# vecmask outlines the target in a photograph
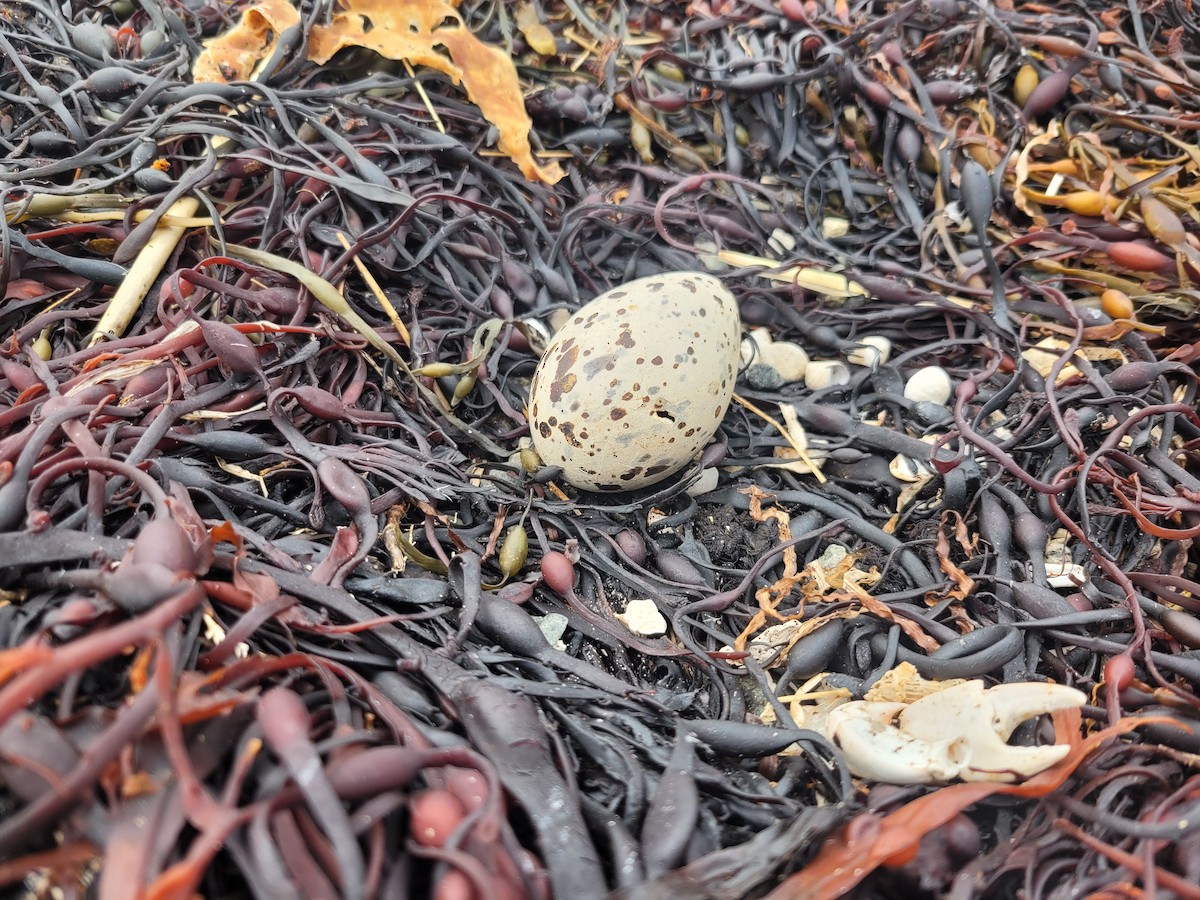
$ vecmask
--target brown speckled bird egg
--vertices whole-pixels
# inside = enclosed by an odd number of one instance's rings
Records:
[[[562,467],[565,480],[579,488],[595,491],[622,491],[644,487],[663,480],[692,461],[715,434],[731,400],[740,358],[740,319],[735,299],[714,276],[691,272],[668,272],[617,286],[584,306],[556,333],[538,365],[531,386],[529,413],[534,446],[546,465]]]

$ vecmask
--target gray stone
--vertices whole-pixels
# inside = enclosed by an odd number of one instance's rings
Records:
[[[749,384],[756,389],[767,390],[780,388],[784,383],[784,379],[776,369],[769,365],[762,363],[757,363],[749,367],[746,373],[746,379]]]

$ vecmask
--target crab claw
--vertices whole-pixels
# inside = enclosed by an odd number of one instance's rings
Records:
[[[1079,690],[1061,685],[1046,683],[1019,683],[1001,685],[988,689],[985,693],[992,706],[994,714],[993,725],[995,731],[1006,742],[1015,729],[1027,719],[1059,710],[1080,707],[1086,703],[1088,697]]]
[[[1063,759],[1070,751],[1066,745],[1023,747],[1005,743],[1015,728],[1026,719],[1056,710],[1082,706],[1087,696],[1073,688],[1041,683],[1012,684],[985,690],[982,681],[971,681],[931,694],[910,704],[857,700],[831,710],[825,726],[827,735],[841,750],[850,770],[859,777],[892,784],[935,784],[954,780],[1010,782],[1033,776]]]
[[[855,701],[840,705],[829,713],[825,726],[826,734],[839,748],[851,772],[858,777],[891,784],[929,784],[952,780],[956,774],[941,764],[943,757],[936,748],[901,731],[893,722],[908,706],[902,703]]]
[[[985,690],[982,681],[969,681],[925,697],[907,706],[898,716],[897,727],[912,738],[932,744],[952,738],[946,749],[958,768],[957,777],[967,781],[993,781],[1010,782],[1030,777],[1054,765],[1068,755],[1071,749],[1067,745],[1013,746],[1006,743],[1014,729],[1026,719],[1056,710],[1082,706],[1087,696],[1074,688],[1044,683],[1026,683],[1005,685]]]

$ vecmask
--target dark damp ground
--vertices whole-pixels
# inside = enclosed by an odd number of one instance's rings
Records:
[[[306,2],[249,81],[197,85],[190,74],[201,42],[230,28],[242,5],[117,0],[113,4],[0,2],[0,174],[4,206],[0,378],[0,881],[10,896],[582,898],[593,897],[1196,897],[1200,873],[1197,783],[1200,596],[1192,541],[1200,532],[1195,308],[1200,267],[1200,21],[1188,3],[766,2],[461,4],[465,28],[516,61],[538,165],[563,169],[558,183],[530,181],[496,147],[498,132],[447,76],[350,48],[317,66],[305,54],[334,4]],[[522,449],[528,385],[553,317],[637,276],[708,266],[737,298],[746,327],[846,366],[848,382],[809,387],[753,365],[702,464],[717,471],[716,488],[690,493],[702,463],[637,494],[582,494]],[[1081,720],[1059,717],[1057,739],[1078,744],[1060,767],[1006,792],[878,785],[853,776],[826,736],[791,717],[833,695],[860,697],[901,662],[927,677],[1056,682],[1088,693]],[[633,634],[615,616],[649,598],[667,621],[667,634]],[[930,365],[947,373],[949,394],[912,396],[910,377]],[[875,335],[891,343],[875,367],[852,363]],[[360,4],[374,32],[399,27],[383,7]],[[1018,730],[1019,743],[1055,740],[1047,720]],[[803,272],[768,280],[774,263]],[[426,2],[434,25],[452,11]]]

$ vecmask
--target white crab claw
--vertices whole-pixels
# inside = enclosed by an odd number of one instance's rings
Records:
[[[856,701],[843,704],[830,712],[825,725],[826,734],[840,749],[851,772],[858,777],[891,784],[929,784],[953,778],[953,773],[946,773],[940,764],[940,755],[930,744],[907,735],[893,724],[896,716],[908,707],[902,703]]]
[[[959,767],[955,777],[968,781],[991,781],[1010,782],[1030,777],[1052,766],[1068,755],[1070,747],[1063,745],[1025,747],[1008,745],[1006,741],[1016,727],[1026,719],[1058,709],[1082,706],[1087,698],[1082,692],[1062,686],[1039,683],[1012,684],[985,690],[981,681],[970,681],[927,696],[907,706],[898,716],[897,725],[901,731],[917,740],[932,744],[952,738],[951,753]]]
[[[825,727],[827,736],[840,748],[852,773],[861,778],[895,784],[941,784],[953,780],[1011,782],[1032,776],[1061,761],[1070,751],[1066,745],[1025,747],[1006,744],[1013,730],[1026,719],[1056,710],[1082,706],[1087,696],[1073,688],[1041,683],[1008,684],[985,690],[982,680],[963,683],[931,694],[910,704],[875,701],[854,701],[837,707],[829,713]]]
[[[1007,740],[1015,729],[1027,719],[1059,710],[1080,707],[1086,703],[1088,697],[1079,690],[1061,685],[1046,683],[1016,683],[992,687],[985,692],[992,705],[994,715],[993,728],[1002,739]]]

